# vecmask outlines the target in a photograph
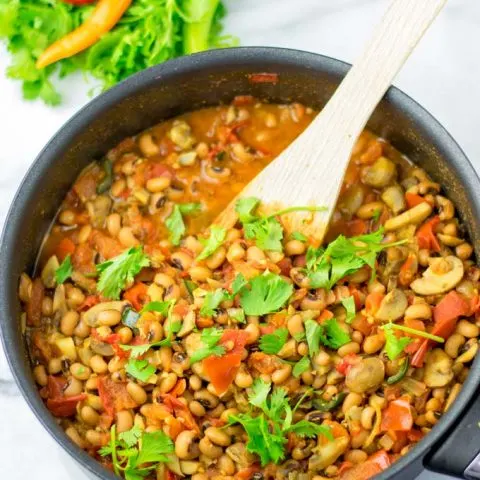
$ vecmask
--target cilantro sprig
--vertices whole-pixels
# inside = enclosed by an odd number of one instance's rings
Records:
[[[213,224],[210,228],[210,236],[206,240],[199,238],[200,241],[204,247],[203,249],[197,257],[197,260],[203,260],[207,258],[213,254],[223,243],[225,241],[227,230],[224,228]]]
[[[100,274],[97,286],[98,291],[105,297],[111,299],[119,299],[121,292],[129,282],[133,282],[134,278],[142,269],[150,265],[150,261],[148,257],[143,251],[142,246],[130,248],[119,255],[96,266],[97,270]]]
[[[166,219],[165,224],[170,233],[169,239],[174,246],[178,246],[180,243],[181,238],[182,238],[186,231],[186,227],[183,218],[184,215],[191,215],[197,213],[202,209],[201,204],[197,203],[187,203],[185,204],[175,204],[169,217]]]
[[[202,329],[201,336],[201,341],[204,346],[197,350],[190,356],[190,364],[193,364],[202,360],[207,357],[212,355],[217,356],[222,356],[225,352],[225,347],[218,345],[218,343],[223,335],[223,331],[214,327],[210,328]]]
[[[302,420],[293,424],[293,416],[302,399],[297,403],[293,409],[290,405],[286,390],[281,388],[276,388],[271,392],[271,383],[267,383],[258,378],[254,383],[248,397],[250,404],[259,409],[259,413],[251,411],[247,413],[241,413],[229,416],[229,425],[240,423],[245,430],[248,436],[246,447],[249,452],[257,454],[260,458],[262,467],[271,462],[277,464],[285,458],[285,448],[288,434],[292,432],[301,437],[313,438],[322,435],[333,441],[333,436],[329,427]]]
[[[306,339],[310,356],[312,357],[319,352],[320,345],[336,350],[350,341],[350,337],[340,326],[335,318],[331,318],[320,324],[311,319],[305,320],[305,327]]]
[[[111,428],[109,444],[103,447],[99,450],[99,454],[104,457],[111,456],[114,471],[119,477],[122,472],[126,480],[139,480],[145,478],[156,469],[156,464],[168,462],[174,451],[174,445],[171,439],[161,430],[152,432],[143,432],[137,425],[128,431],[120,433],[117,437],[115,423]]]
[[[62,284],[69,278],[70,278],[73,273],[73,268],[71,260],[71,255],[67,255],[55,272],[55,277],[57,284]]]
[[[325,249],[309,247],[306,254],[306,267],[305,272],[310,281],[310,288],[320,288],[331,289],[340,279],[357,271],[367,264],[372,270],[372,276],[375,272],[375,262],[378,254],[384,249],[388,247],[405,243],[404,240],[391,243],[382,243],[383,239],[383,228],[372,233],[348,238],[342,235],[338,236],[333,242],[329,243]]]

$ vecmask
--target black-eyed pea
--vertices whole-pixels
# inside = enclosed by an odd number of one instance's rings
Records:
[[[226,255],[228,261],[231,262],[242,260],[245,257],[246,253],[245,249],[238,243],[233,243],[229,248]]]
[[[171,178],[164,176],[159,176],[161,177],[157,177],[149,179],[146,183],[146,188],[149,192],[153,193],[157,193],[161,192],[170,186],[171,182]]]
[[[191,267],[188,271],[188,273],[193,281],[201,282],[205,282],[207,279],[212,278],[212,271],[208,268],[204,266],[198,265]]]
[[[39,386],[45,387],[46,386],[48,382],[48,378],[45,367],[44,365],[37,365],[33,370],[34,377],[36,382]]]
[[[357,210],[355,214],[358,218],[366,220],[371,218],[378,213],[377,212],[382,210],[384,206],[384,202],[376,201],[375,202],[371,202],[364,204]]]
[[[417,303],[409,306],[405,311],[404,318],[407,319],[430,319],[432,316],[432,311],[430,306],[426,303]]]
[[[166,289],[164,299],[166,301],[173,300],[177,300],[180,298],[181,294],[180,287],[177,285],[172,285]]]
[[[84,422],[88,425],[93,427],[97,425],[100,417],[96,410],[90,406],[86,405],[81,408],[80,412],[80,416]]]
[[[52,315],[53,311],[53,302],[51,298],[49,297],[44,297],[42,304],[41,311],[42,309],[42,315],[47,317]]]
[[[363,343],[364,338],[363,334],[359,331],[358,330],[354,330],[351,335],[352,340],[360,345]]]
[[[88,379],[92,373],[90,368],[78,362],[74,362],[70,367],[70,371],[73,376],[78,379],[84,381]]]
[[[464,242],[459,245],[455,248],[455,252],[456,256],[462,260],[466,260],[470,258],[473,252],[473,246],[468,243]]]
[[[329,366],[332,360],[331,356],[324,350],[320,350],[316,355],[313,360],[314,365],[324,367]]]
[[[216,407],[209,412],[209,415],[213,418],[220,418],[221,415],[225,409],[225,407],[223,403],[219,403]]]
[[[297,352],[300,356],[304,356],[308,354],[309,351],[308,346],[306,342],[300,342],[297,347]]]
[[[70,426],[66,428],[65,432],[68,437],[79,447],[83,449],[86,448],[87,445],[85,441],[81,436],[75,427],[71,426]]]
[[[101,399],[98,395],[88,394],[88,396],[85,402],[86,404],[97,411],[99,411],[103,410],[103,403]],[[88,390],[87,386],[84,387]]]
[[[103,326],[109,326],[111,327],[119,324],[121,320],[121,312],[117,310],[111,309],[109,310],[105,310],[98,313],[97,318],[98,323]]]
[[[206,410],[204,406],[199,402],[196,400],[194,400],[189,403],[189,408],[193,415],[197,416],[198,417],[202,417],[206,414]]]
[[[360,349],[360,345],[353,341],[344,345],[338,349],[338,355],[343,358],[347,355],[355,354],[359,353]]]
[[[66,336],[72,336],[79,321],[80,316],[77,311],[70,310],[65,313],[62,317],[60,321],[60,331]]]
[[[67,209],[61,211],[58,217],[58,222],[64,225],[69,226],[75,225],[76,221],[76,217],[75,213],[71,210]]]
[[[294,314],[288,319],[287,324],[287,328],[291,336],[293,337],[304,332],[303,317],[299,314]]]
[[[383,293],[386,291],[386,287],[380,282],[377,280],[368,283],[367,289],[368,293]]]
[[[221,420],[225,422],[228,422],[230,416],[238,414],[239,410],[235,407],[230,407],[232,408],[228,408],[223,411],[220,417]]]
[[[289,364],[284,364],[283,366],[274,371],[271,375],[272,382],[276,385],[279,385],[283,383],[290,377],[292,370],[292,366]]]
[[[204,436],[200,441],[198,445],[201,452],[207,457],[211,459],[215,459],[220,457],[223,453],[222,447],[216,445],[212,442],[208,436]]]
[[[231,228],[227,230],[225,241],[225,242],[229,243],[234,242],[242,238],[242,231],[236,228]]]
[[[260,335],[260,329],[258,325],[258,324],[251,323],[246,326],[244,330],[244,331],[248,333],[249,336],[246,343],[249,344],[255,343],[258,339]]]
[[[54,375],[62,371],[62,363],[60,358],[53,358],[49,360],[48,365],[48,373]]]
[[[128,410],[121,410],[116,413],[116,424],[117,432],[119,433],[124,432],[130,430],[133,426],[133,417],[132,413]]]
[[[183,460],[181,461],[180,462],[180,468],[183,474],[186,475],[193,475],[197,473],[201,466],[200,462],[196,461],[188,460]]]
[[[164,273],[157,273],[154,278],[154,282],[158,285],[164,287],[165,289],[171,287],[175,283],[173,278],[168,275]]]
[[[118,239],[122,245],[123,247],[128,248],[136,246],[140,244],[139,240],[136,238],[131,228],[129,227],[122,227],[119,232],[118,235]]]
[[[375,409],[371,406],[367,406],[362,409],[361,417],[360,421],[362,426],[365,430],[370,430],[373,428],[373,424],[375,415]]]
[[[183,251],[177,251],[172,254],[170,258],[171,263],[174,267],[179,269],[183,271],[188,271],[193,264],[193,260],[192,256],[187,253]]]
[[[363,343],[363,351],[367,354],[372,354],[377,352],[382,349],[385,343],[385,339],[384,335],[380,334],[374,334],[366,337]]]
[[[197,375],[193,374],[195,375],[191,375],[189,379],[189,385],[192,390],[197,391],[201,389],[202,387],[202,382],[201,378]]]
[[[172,390],[175,385],[177,382],[178,378],[176,374],[174,373],[167,373],[161,380],[159,387],[160,392],[163,393],[167,393],[171,390]]]
[[[480,332],[480,328],[476,325],[475,324],[468,321],[468,320],[463,319],[458,322],[456,327],[455,332],[460,334],[467,338],[474,338],[478,337]]]
[[[116,356],[113,356],[108,363],[108,371],[111,373],[118,372],[123,369],[125,368],[127,361],[125,358],[121,358]]]
[[[218,459],[217,463],[217,467],[220,471],[222,475],[232,475],[234,474],[236,469],[235,464],[231,458],[228,455],[224,454]]]
[[[129,344],[133,337],[133,333],[129,327],[123,326],[125,327],[120,327],[116,332],[119,336],[121,345],[122,344]]]
[[[367,460],[368,456],[368,455],[365,451],[358,449],[353,449],[345,453],[345,460],[354,464],[359,464],[363,463]]]
[[[459,333],[454,333],[446,340],[444,350],[451,358],[456,359],[458,356],[460,348],[465,344],[465,337]]]
[[[80,305],[85,301],[85,296],[83,292],[78,288],[74,287],[69,290],[67,295],[68,297],[68,304],[70,308],[74,309]]]
[[[138,145],[142,154],[146,157],[154,156],[158,154],[160,150],[158,145],[154,140],[152,134],[148,132],[146,132],[139,137],[138,141]]]
[[[285,245],[285,252],[288,256],[292,256],[301,255],[305,252],[306,248],[305,243],[299,240],[289,240]]]
[[[315,378],[312,372],[310,371],[306,371],[301,374],[301,378],[302,382],[306,385],[312,385],[314,381]]]
[[[98,390],[98,378],[96,375],[92,375],[85,383],[85,389],[88,390]]]
[[[352,449],[360,449],[368,438],[370,432],[362,428],[360,428],[356,433],[355,435],[351,437],[351,445]]]
[[[107,444],[109,440],[109,434],[101,432],[96,430],[90,429],[85,433],[85,437],[87,441],[87,442],[96,447],[101,447]]]
[[[431,425],[435,425],[437,423],[441,416],[441,413],[439,412],[431,411],[427,411],[425,414],[425,418],[426,422]]]
[[[90,335],[91,327],[82,319],[80,319],[77,324],[77,325],[74,330],[74,336],[81,338],[85,338],[89,336]]]
[[[66,397],[75,396],[81,394],[83,390],[84,385],[83,382],[74,377],[70,377],[68,383],[67,387],[65,388],[63,392]]]
[[[103,374],[107,372],[108,370],[108,365],[105,361],[102,356],[98,355],[94,355],[90,360],[90,366],[93,371],[98,374]]]
[[[234,381],[236,385],[240,388],[244,389],[248,388],[253,384],[253,380],[252,376],[246,369],[243,365],[242,365],[240,369],[236,373]]]
[[[226,249],[224,246],[220,246],[216,251],[205,260],[205,265],[212,270],[214,270],[218,268],[222,265],[225,260],[226,256]]]
[[[210,427],[205,430],[205,435],[215,444],[224,447],[228,447],[231,443],[231,437],[223,429],[215,427]]]
[[[350,392],[345,398],[342,405],[342,411],[345,415],[352,407],[355,407],[361,405],[363,401],[363,397],[359,394],[354,392]]]
[[[265,253],[259,248],[255,246],[252,246],[247,249],[247,260],[251,262],[254,262],[261,263],[266,261]]]
[[[198,401],[207,409],[211,409],[215,408],[219,404],[219,400],[217,396],[206,389],[201,389],[203,390],[196,391],[194,394],[194,399]]]
[[[147,394],[143,387],[134,382],[128,382],[127,386],[126,387],[127,391],[130,396],[137,404],[138,405],[143,405],[147,400]]]
[[[442,402],[438,399],[436,398],[432,398],[428,400],[425,406],[426,411],[440,411],[442,406]]]

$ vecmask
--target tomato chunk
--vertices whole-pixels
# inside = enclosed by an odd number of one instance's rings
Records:
[[[436,236],[433,230],[440,221],[439,216],[436,216],[431,219],[423,224],[418,230],[416,234],[416,237],[419,248],[432,250],[436,252],[439,252],[441,248]]]
[[[131,303],[135,310],[139,311],[142,309],[148,298],[147,292],[148,288],[146,284],[139,282],[129,289],[123,293],[123,298]]]
[[[76,413],[76,408],[78,403],[86,399],[87,395],[83,393],[78,395],[68,397],[64,395],[64,390],[68,383],[66,379],[62,377],[49,376],[47,386],[48,396],[46,404],[48,409],[52,412],[52,414],[58,417],[70,417]]]
[[[229,353],[220,357],[212,356],[208,357],[203,360],[203,367],[205,372],[208,376],[218,395],[222,394],[227,390],[234,379],[242,360],[242,354],[238,353]]]
[[[98,379],[98,389],[99,395],[106,413],[112,415],[116,412],[127,409],[136,407],[137,405],[135,401],[131,398],[126,389],[126,382],[119,383],[115,382],[108,376],[100,376]]]
[[[390,430],[407,432],[411,430],[413,425],[413,418],[409,401],[406,397],[402,397],[390,402],[382,414],[381,430],[386,431]]]

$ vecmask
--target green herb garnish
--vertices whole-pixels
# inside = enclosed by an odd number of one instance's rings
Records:
[[[272,333],[263,335],[260,337],[259,344],[260,350],[267,354],[271,354],[275,355],[279,353],[283,346],[284,346],[288,336],[288,328],[279,328]]]
[[[215,252],[222,244],[225,240],[227,232],[225,228],[215,225],[210,226],[210,235],[207,240],[200,239],[200,241],[204,247],[201,253],[197,256],[197,260],[204,260]]]
[[[71,256],[67,255],[55,272],[55,277],[57,284],[62,284],[69,278],[70,278],[73,273],[73,267],[71,261]]]
[[[225,348],[218,344],[223,334],[223,330],[211,327],[213,328],[207,328],[202,330],[201,337],[201,341],[204,346],[199,349],[192,354],[190,358],[190,364],[193,364],[202,360],[207,357],[213,355],[218,356],[222,356],[225,352]]]

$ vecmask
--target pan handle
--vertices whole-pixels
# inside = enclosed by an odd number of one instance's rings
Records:
[[[462,417],[456,422],[448,433],[437,444],[433,446],[429,454],[425,458],[424,463],[426,468],[437,472],[471,480],[480,480],[480,402],[475,393],[474,398],[465,410]]]

